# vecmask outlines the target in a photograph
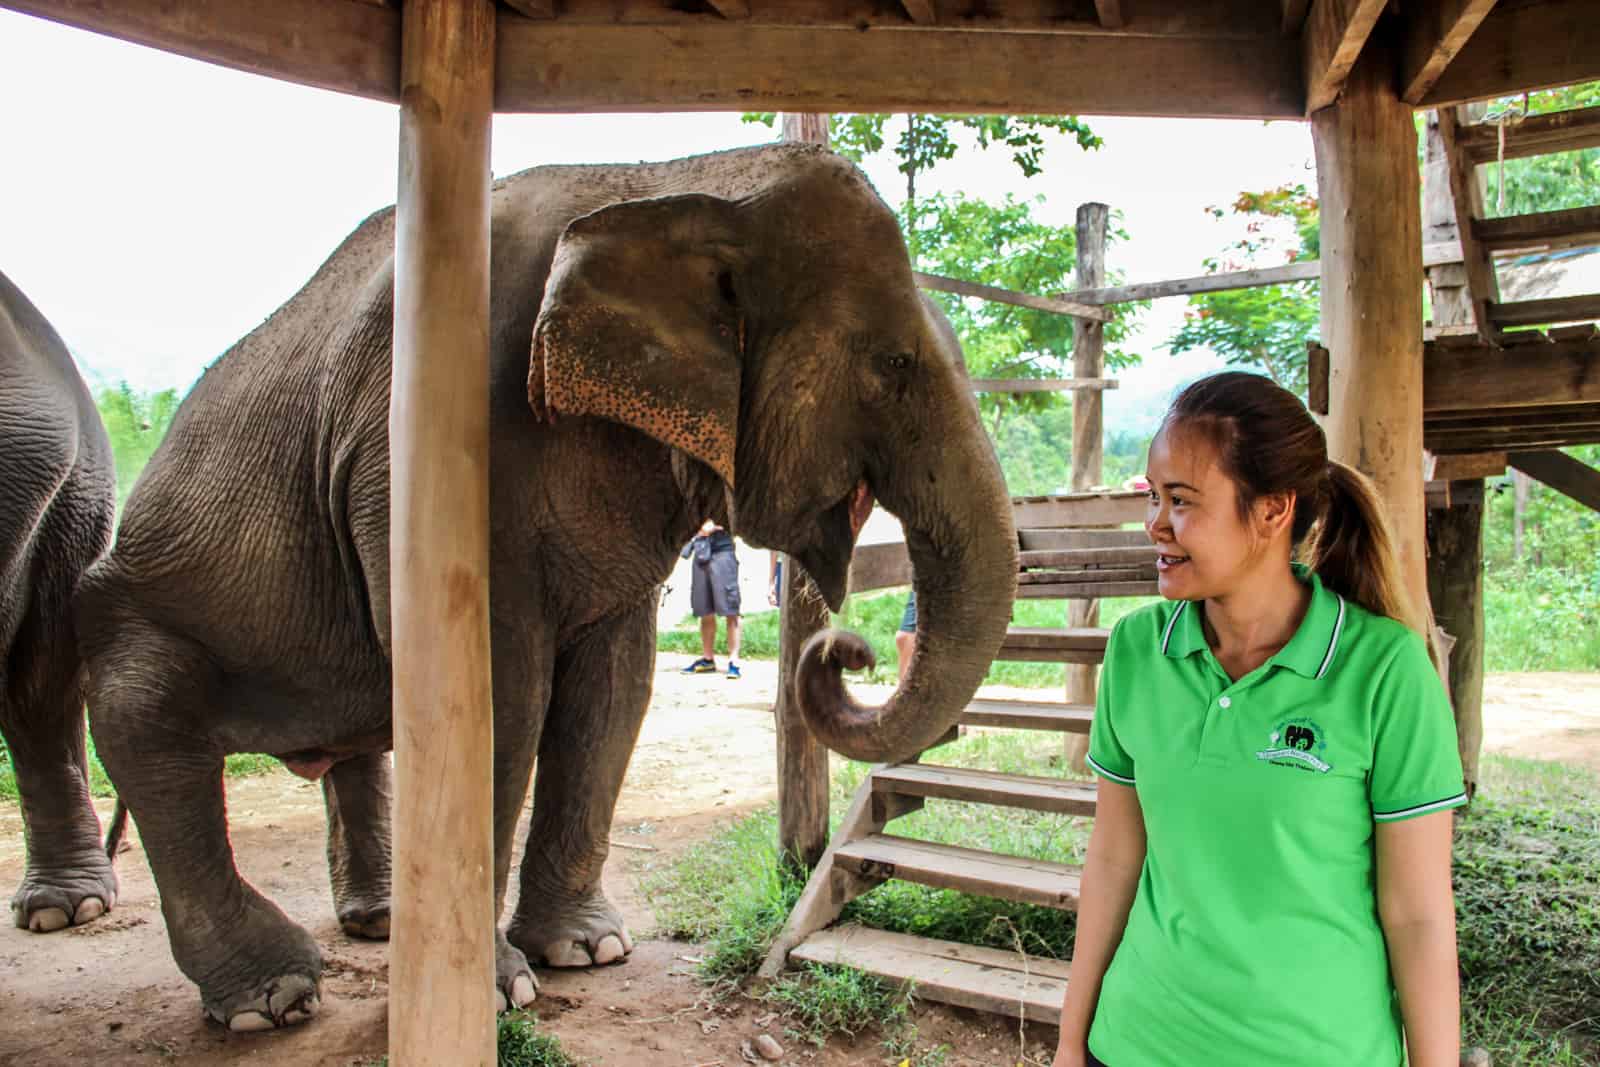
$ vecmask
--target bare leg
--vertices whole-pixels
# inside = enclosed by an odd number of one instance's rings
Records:
[[[716,624],[716,617],[713,613],[699,617],[699,622],[702,650],[702,657],[708,660],[713,660],[715,656]]]
[[[898,681],[903,682],[910,667],[915,652],[916,642],[915,632],[903,631],[896,631],[895,641],[898,658]]]
[[[741,618],[737,615],[731,615],[725,617],[729,655],[729,661],[737,661],[739,656],[742,636]]]
[[[609,849],[609,835],[616,802],[648,703],[654,662],[655,606],[647,601],[626,615],[591,629],[578,643],[562,651],[558,660],[550,708],[540,743],[533,814],[521,870],[521,893],[507,937],[532,958],[559,967],[615,962],[632,950],[632,940],[618,911],[601,893],[601,874]]]
[[[344,931],[352,937],[383,940],[389,937],[390,915],[391,827],[392,781],[390,755],[386,751],[337,762],[322,779],[328,825],[327,848],[330,880],[337,914]]]

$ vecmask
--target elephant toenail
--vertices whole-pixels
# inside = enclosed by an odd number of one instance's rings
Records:
[[[90,922],[104,914],[107,910],[106,904],[97,897],[89,897],[80,903],[75,911],[73,921],[74,925],[80,925]]]
[[[594,959],[597,964],[608,964],[621,959],[626,955],[626,951],[621,940],[616,935],[608,935],[602,938],[596,947]]]
[[[275,1025],[270,1018],[258,1011],[245,1011],[234,1015],[229,1021],[228,1025],[230,1030],[236,1032],[258,1032],[273,1029]]]
[[[531,975],[521,974],[514,979],[511,989],[511,999],[517,1008],[521,1008],[534,1001],[537,995],[537,988]]]
[[[30,918],[28,926],[30,931],[38,933],[48,933],[64,928],[69,925],[69,919],[64,909],[53,907],[36,910]]]

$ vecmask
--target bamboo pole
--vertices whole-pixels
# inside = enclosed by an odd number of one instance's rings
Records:
[[[1373,479],[1388,506],[1403,578],[1420,625],[1428,625],[1423,478],[1422,272],[1416,132],[1410,107],[1395,95],[1395,51],[1375,38],[1357,60],[1338,102],[1311,115],[1320,200],[1322,273],[1321,322],[1323,343],[1330,353],[1329,413],[1324,420],[1331,457],[1358,468]]]
[[[389,1024],[390,1062],[400,1067],[496,1063],[492,816],[492,723],[488,610],[488,388],[490,145],[495,13],[491,0],[406,0],[403,25],[399,187],[396,229],[393,376],[390,413],[391,487],[391,608],[396,794]]]

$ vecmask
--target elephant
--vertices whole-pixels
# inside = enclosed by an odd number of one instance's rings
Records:
[[[658,588],[701,521],[710,516],[753,544],[790,553],[835,610],[845,596],[857,505],[876,498],[905,522],[922,612],[924,654],[883,709],[861,708],[847,694],[838,672],[871,654],[853,634],[809,645],[807,715],[826,742],[859,759],[906,758],[948,731],[984,674],[1008,623],[1017,567],[1008,496],[951,328],[916,288],[896,219],[855,166],[817,147],[786,144],[648,164],[533,168],[495,183],[490,217],[490,609],[495,914],[504,910],[517,819],[532,780],[534,799],[514,912],[495,940],[500,1005],[525,1005],[538,989],[529,962],[579,967],[625,959],[633,940],[600,886],[612,814],[650,697]],[[385,937],[389,923],[391,693],[388,416],[393,338],[395,214],[391,207],[363,221],[295,296],[206,370],[128,499],[114,551],[87,576],[80,597],[93,733],[105,767],[137,823],[160,896],[173,954],[212,1018],[240,1031],[299,1023],[320,1007],[317,943],[237,873],[228,842],[221,785],[224,754],[263,751],[324,786],[334,906],[347,933]]]
[[[115,469],[109,440],[95,405],[61,337],[18,287],[0,273],[0,725],[21,798],[27,849],[26,874],[11,901],[15,925],[38,933],[92,921],[115,905],[119,885],[108,853],[101,847],[99,822],[90,801],[84,708],[85,674],[73,631],[73,593],[84,573],[110,547],[115,509]]]

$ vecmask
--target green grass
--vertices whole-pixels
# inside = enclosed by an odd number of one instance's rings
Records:
[[[262,754],[242,753],[228,756],[225,760],[225,776],[235,778],[271,773],[282,766],[276,758]],[[90,790],[92,796],[106,798],[115,797],[115,790],[99,761],[91,737],[88,742]],[[19,801],[20,797],[9,753],[4,744],[0,741],[0,800]]]
[[[868,641],[879,658],[876,667],[864,676],[869,683],[892,683],[897,676],[898,658],[893,641],[903,614],[907,590],[899,590],[847,598],[844,611],[834,616],[832,625],[859,633]],[[1033,687],[1058,687],[1063,684],[1063,668],[1057,663],[994,663],[985,684]],[[769,610],[743,617],[742,657],[756,659],[776,659],[778,652],[779,611]],[[1065,626],[1067,606],[1062,602],[1020,599],[1014,603],[1013,623],[1026,626]],[[690,615],[674,627],[658,633],[658,651],[696,655],[700,651],[698,621]],[[1156,598],[1120,598],[1101,602],[1101,626],[1108,626],[1124,615]],[[719,623],[719,643],[723,639]]]
[[[795,1040],[802,1040],[821,1049],[829,1037],[840,1034],[851,1038],[873,1027],[898,1044],[910,1023],[911,990],[890,984],[856,970],[842,966],[807,964],[802,970],[782,976],[761,993],[762,1000],[784,1012],[787,1022],[786,1035]]]
[[[1600,567],[1585,574],[1568,573],[1551,567],[1509,564],[1501,566],[1489,565],[1485,575],[1485,669],[1491,671],[1600,671]]]
[[[534,1013],[516,1009],[500,1015],[497,1021],[497,1067],[582,1067],[581,1063],[563,1049],[558,1039],[553,1035],[541,1032],[537,1028],[538,1018]],[[388,1067],[387,1055],[361,1062],[360,1067]]]
[[[1600,779],[1589,771],[1548,763],[1488,756],[1472,812],[1459,823],[1455,852],[1464,1044],[1488,1047],[1498,1067],[1576,1067],[1600,1063]],[[647,891],[668,935],[707,943],[700,972],[707,979],[730,984],[754,973],[802,887],[778,859],[775,814],[769,810],[748,817],[647,878]],[[891,881],[849,904],[842,919],[888,930],[1070,959],[1074,927],[1072,914]],[[894,823],[895,834],[1062,862],[1081,862],[1089,820],[937,801]],[[795,1031],[811,1042],[834,1018],[848,1020],[831,1032],[856,1033],[868,1007],[888,1022],[874,1022],[888,1039],[905,1041],[888,1006],[903,991],[876,989],[834,975],[803,971],[783,985],[782,1004]],[[1060,738],[1001,731],[970,735],[937,751],[936,763],[1059,776]],[[847,762],[836,775],[831,806],[835,824],[869,767]]]

